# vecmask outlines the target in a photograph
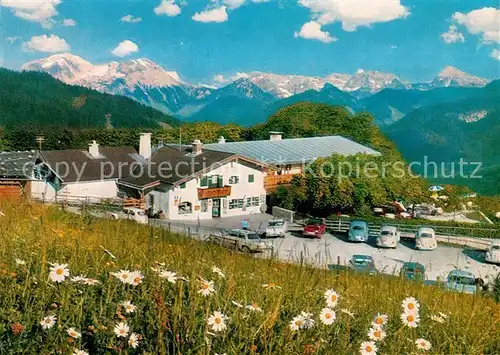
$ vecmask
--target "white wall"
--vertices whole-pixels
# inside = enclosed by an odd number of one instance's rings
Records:
[[[207,173],[206,176],[219,175],[223,175],[223,184],[231,187],[231,195],[226,197],[221,198],[221,217],[243,215],[247,215],[251,213],[260,213],[260,205],[265,203],[266,190],[264,188],[264,178],[261,170],[243,165],[236,162],[230,162]],[[168,193],[155,191],[153,192],[156,212],[160,209],[166,213],[166,218],[174,220],[185,220],[208,219],[212,219],[212,209],[213,199],[207,199],[207,211],[202,213],[201,206],[201,202],[198,198],[198,188],[200,188],[200,178],[188,181],[184,189],[178,187],[171,189]],[[245,206],[247,201],[246,198],[259,197],[259,205],[242,208],[229,209],[229,201],[233,199],[244,199]],[[179,214],[178,204],[180,202],[190,202],[192,206],[192,212],[188,214]],[[238,176],[240,181],[236,184],[229,184],[229,180],[231,176]],[[249,184],[248,179],[249,174],[254,174],[254,182]],[[148,193],[148,202],[150,201]]]
[[[84,200],[97,201],[104,199],[116,198],[118,190],[115,180],[105,180],[103,181],[93,181],[69,183],[64,184],[61,190],[57,194],[57,200]],[[45,193],[45,201],[50,202],[55,201],[55,191],[52,186],[44,181],[32,181],[32,197],[40,200],[44,199],[42,193]]]

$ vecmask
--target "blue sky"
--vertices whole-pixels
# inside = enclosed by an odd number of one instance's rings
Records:
[[[63,0],[2,0],[1,15],[2,23],[1,60],[3,66],[18,70],[23,63],[62,51],[69,51],[86,59],[95,64],[144,57],[151,59],[171,71],[176,71],[184,81],[191,83],[212,83],[216,75],[231,76],[238,72],[262,71],[284,74],[299,74],[313,76],[325,76],[333,72],[354,73],[358,68],[392,72],[409,81],[429,81],[445,66],[452,65],[472,74],[492,79],[500,77],[500,14],[497,1],[483,0],[436,1],[432,0],[407,1],[393,0],[378,1],[368,0],[211,0],[89,0],[85,1]],[[129,41],[118,51],[113,51],[122,41]],[[137,22],[127,22],[120,20],[126,15]]]

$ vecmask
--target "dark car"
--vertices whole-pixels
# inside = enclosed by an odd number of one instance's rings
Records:
[[[421,282],[425,282],[426,279],[425,274],[425,266],[419,263],[415,262],[407,262],[403,264],[403,265],[400,272],[401,277],[402,277],[408,280],[416,281]]]
[[[303,230],[303,235],[306,236],[311,236],[317,238],[321,238],[321,236],[325,233],[326,229],[326,222],[324,218],[320,218],[322,219],[310,219],[306,221],[306,225]]]
[[[371,275],[375,274],[378,272],[375,266],[374,261],[372,257],[367,255],[353,255],[353,256],[349,262],[349,267],[358,272],[367,273]]]

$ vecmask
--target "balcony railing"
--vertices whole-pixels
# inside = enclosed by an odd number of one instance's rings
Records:
[[[275,175],[265,176],[264,179],[264,185],[265,189],[269,190],[270,189],[274,189],[279,185],[285,185],[290,184],[293,178],[296,174],[288,174],[284,175]]]
[[[225,187],[211,188],[198,188],[198,200],[212,198],[225,197],[231,195],[231,186],[223,186]]]

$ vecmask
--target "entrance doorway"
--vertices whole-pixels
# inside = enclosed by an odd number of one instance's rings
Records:
[[[212,216],[213,218],[217,218],[221,217],[221,200],[219,199],[213,199],[212,206]]]

